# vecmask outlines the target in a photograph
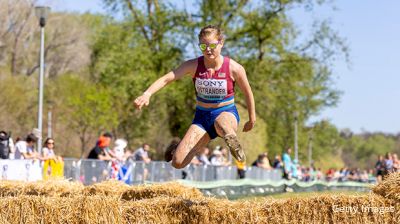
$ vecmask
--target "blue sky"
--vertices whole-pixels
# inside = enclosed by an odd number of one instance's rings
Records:
[[[306,14],[300,10],[295,10],[290,14],[294,21],[306,32],[311,26],[311,18],[330,18],[334,29],[338,31],[347,41],[350,48],[350,66],[343,61],[334,62],[333,72],[336,88],[344,92],[337,107],[324,110],[321,114],[311,120],[329,119],[334,124],[341,129],[348,128],[357,133],[365,131],[380,131],[388,133],[400,133],[400,105],[398,101],[400,97],[400,77],[399,73],[400,67],[400,12],[400,1],[392,0],[379,1],[369,0],[358,1],[338,0],[331,5],[317,8],[312,14]],[[38,2],[50,2],[54,10],[85,12],[87,11],[102,13],[106,11],[102,8],[101,0],[55,0]],[[334,11],[332,6],[336,7]]]

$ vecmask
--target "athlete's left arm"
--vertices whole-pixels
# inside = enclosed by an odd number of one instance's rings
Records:
[[[231,66],[232,70],[232,73],[236,83],[237,83],[242,92],[244,93],[248,111],[249,116],[249,120],[244,126],[243,131],[245,132],[249,131],[254,127],[256,119],[255,104],[253,93],[250,85],[247,78],[246,72],[243,66],[232,60]]]

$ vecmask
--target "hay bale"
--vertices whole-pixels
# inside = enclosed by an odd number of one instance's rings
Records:
[[[398,223],[400,220],[400,209],[399,204],[376,195],[371,194],[366,196],[348,196],[344,195],[315,197],[311,198],[296,198],[284,200],[266,199],[263,201],[243,201],[235,202],[212,198],[188,199],[172,197],[159,197],[135,201],[127,201],[123,204],[124,218],[128,223],[142,223],[146,222],[153,223],[243,223]],[[355,212],[343,210],[351,207]]]
[[[380,195],[386,198],[394,200],[398,202],[400,202],[400,173],[398,172],[396,173],[392,173],[387,176],[384,181],[372,188],[372,191],[376,194]]]
[[[0,217],[1,223],[219,223],[359,223],[400,223],[400,201],[389,199],[392,197],[396,198],[398,193],[386,194],[387,198],[372,193],[359,196],[339,195],[325,195],[306,198],[276,199],[268,198],[255,201],[234,201],[205,197],[196,188],[189,188],[177,183],[172,183],[136,186],[129,186],[120,182],[112,181],[104,182],[85,187],[80,184],[63,181],[43,181],[31,183],[4,181],[0,183]],[[385,182],[392,184],[395,178],[391,177]],[[387,185],[385,189],[377,192],[387,192]]]
[[[145,185],[135,186],[128,189],[123,192],[121,196],[121,200],[139,200],[157,197],[164,196],[174,197],[191,198],[202,198],[203,196],[201,192],[197,188],[186,187],[178,183],[174,182],[159,184]]]
[[[172,197],[158,197],[156,198],[147,199],[136,201],[125,201],[123,210],[124,218],[128,223],[196,223],[265,223],[265,217],[258,216],[261,207],[259,203],[241,202],[233,202],[226,200],[211,198],[203,198],[190,200],[188,199]]]
[[[109,196],[116,197],[120,198],[123,193],[124,192],[131,188],[130,186],[120,181],[114,180],[109,180],[107,181],[101,182],[93,185],[87,186],[83,189],[82,194],[85,195],[96,195]]]
[[[82,183],[74,182],[70,182],[66,180],[51,180],[46,181],[29,182],[15,181],[0,181],[0,197],[15,196],[13,197],[24,195],[31,195],[54,196],[67,197],[72,196],[78,194],[82,191],[83,187]]]
[[[0,217],[1,223],[125,223],[122,217],[120,202],[114,198],[95,196],[86,197],[84,196],[68,198],[57,197],[29,196],[12,197],[0,198]]]
[[[21,194],[22,191],[23,193],[24,186],[26,182],[18,181],[0,181],[0,197],[17,196]]]
[[[399,204],[374,194],[370,194],[362,196],[351,196],[339,194],[335,196],[330,195],[307,198],[295,198],[283,200],[273,200],[265,201],[262,217],[268,217],[268,223],[342,223],[398,223],[400,220],[400,209]]]

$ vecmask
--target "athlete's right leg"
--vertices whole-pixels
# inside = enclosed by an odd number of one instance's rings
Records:
[[[178,169],[183,168],[188,165],[196,154],[198,154],[201,149],[209,143],[210,138],[207,132],[199,126],[192,124],[179,144],[173,156],[172,161],[172,166]]]
[[[236,134],[238,125],[238,119],[233,112],[223,112],[222,113],[218,115],[214,123],[214,126],[216,131],[218,135],[224,139],[233,157],[240,162],[245,162],[246,158],[245,154]]]

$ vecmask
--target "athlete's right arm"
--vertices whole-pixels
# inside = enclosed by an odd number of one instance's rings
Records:
[[[194,74],[197,67],[197,59],[194,59],[186,61],[177,68],[174,70],[169,72],[155,81],[143,94],[135,99],[134,104],[136,108],[140,110],[144,106],[148,106],[150,99],[151,96],[159,90],[161,89],[173,81],[181,78],[186,75],[192,75]]]

